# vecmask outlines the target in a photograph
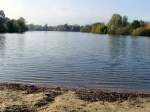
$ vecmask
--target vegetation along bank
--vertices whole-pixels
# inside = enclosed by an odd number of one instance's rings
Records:
[[[67,25],[69,24],[53,26],[48,26],[47,24],[43,26],[41,25],[37,25],[31,24],[27,25],[25,19],[22,17],[16,20],[14,19],[9,19],[9,18],[5,16],[5,14],[3,10],[0,10],[0,33],[22,33],[29,30],[32,31],[63,31],[80,32],[92,33],[103,34],[121,35],[126,35],[143,36],[150,36],[150,23],[140,20],[134,20],[131,22],[128,21],[128,17],[126,16],[122,16],[118,14],[113,14],[113,15],[108,23],[106,24],[102,22],[98,22],[91,25],[87,25],[83,26],[77,24],[73,25]]]

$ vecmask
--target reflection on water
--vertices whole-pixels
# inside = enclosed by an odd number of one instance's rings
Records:
[[[120,36],[118,37],[110,36],[109,41],[109,48],[110,46],[109,50],[112,61],[113,60],[117,59],[118,57],[122,55],[126,55],[127,43],[128,45],[127,40],[126,38],[128,37]]]
[[[149,91],[150,85],[150,38],[146,37],[141,37],[121,36],[117,36],[99,35],[82,33],[52,32],[28,32],[24,34],[10,34],[0,35],[0,81],[6,81],[28,83],[39,84],[58,85],[64,86],[100,88],[119,89],[140,90],[144,90]]]
[[[5,36],[4,35],[0,35],[0,48],[3,48],[5,41]]]
[[[5,47],[5,36],[4,35],[0,35],[0,55],[4,55],[5,49],[4,51]]]

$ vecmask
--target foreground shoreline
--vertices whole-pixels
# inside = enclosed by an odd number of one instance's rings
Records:
[[[27,91],[27,93],[33,93],[44,92],[55,91],[59,91],[64,92],[71,91],[75,92],[78,96],[79,97],[83,100],[90,101],[109,101],[111,102],[121,100],[129,100],[127,99],[132,98],[130,99],[138,97],[145,98],[150,97],[150,92],[145,92],[141,91],[143,92],[133,91],[117,91],[98,89],[94,89],[88,88],[90,89],[84,88],[78,88],[80,87],[76,88],[74,86],[74,88],[54,86],[35,85],[31,84],[12,83],[0,83],[0,90],[4,90],[6,89],[13,90],[17,91],[15,90]]]
[[[32,85],[19,84],[11,83],[0,83],[0,112],[24,112],[22,109],[26,110],[25,112],[104,112],[106,111],[103,110],[109,109],[106,112],[113,112],[113,111],[118,112],[132,112],[133,110],[136,112],[149,112],[150,110],[150,93],[136,92],[118,92],[104,91],[97,89],[91,89],[75,88],[51,87],[45,86],[47,87]]]

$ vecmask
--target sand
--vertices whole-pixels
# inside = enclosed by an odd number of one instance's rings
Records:
[[[0,112],[150,112],[150,99],[149,95],[143,96],[145,97],[142,96],[120,100],[112,100],[108,101],[103,99],[104,100],[94,101],[89,99],[89,101],[86,99],[82,99],[82,97],[80,97],[82,93],[78,94],[80,92],[77,92],[73,90],[67,90],[59,88],[52,89],[52,88],[48,90],[46,89],[38,89],[29,92],[29,89],[21,89],[17,87],[18,88],[11,88],[15,85],[7,87],[3,85],[1,85],[0,92]],[[34,86],[30,86],[31,89],[35,88]]]

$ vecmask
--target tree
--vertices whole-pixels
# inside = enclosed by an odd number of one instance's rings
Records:
[[[12,19],[11,21],[9,18],[5,17],[5,15],[4,11],[0,10],[0,33],[11,32],[12,33],[17,32],[21,32],[19,33],[24,32],[27,30],[25,19],[23,18],[22,17],[17,20]]]
[[[13,20],[8,21],[7,25],[8,27],[8,32],[12,33],[16,32],[20,32],[20,27],[16,20],[12,19]]]
[[[75,32],[79,32],[80,30],[80,25],[71,25],[70,28],[71,31]]]
[[[0,10],[0,33],[2,33],[6,32],[7,28],[6,24],[5,23],[5,15],[3,10]]]
[[[122,27],[122,17],[118,14],[114,14],[110,20],[108,24],[108,27],[109,33],[115,33],[115,30],[120,27]]]
[[[120,35],[126,35],[130,34],[130,27],[128,26],[125,27],[117,28],[115,32],[115,34]]]
[[[107,32],[107,28],[104,23],[96,23],[92,25],[91,31],[92,33],[96,33],[105,34]]]
[[[25,32],[27,29],[25,19],[22,17],[21,17],[16,21],[19,26],[19,32],[22,33],[20,32]]]
[[[45,24],[43,29],[44,31],[48,31],[48,26],[49,25]]]
[[[145,21],[143,26],[143,24],[141,24],[141,27],[139,27],[133,30],[132,35],[139,36],[150,36],[150,24],[145,24]]]
[[[91,28],[92,30],[91,25],[85,25],[87,26],[82,26],[80,30],[82,32],[91,32]]]
[[[140,27],[145,27],[146,25],[147,24],[143,21],[141,20],[139,21],[140,23]]]
[[[125,27],[129,24],[128,21],[128,17],[127,16],[123,16],[122,21],[122,26]]]
[[[62,27],[64,27],[64,31],[70,31],[70,28],[68,24],[66,24]]]
[[[5,14],[3,10],[0,10],[0,18],[5,18]]]
[[[131,27],[133,30],[141,26],[139,21],[138,20],[135,20],[131,23]]]

